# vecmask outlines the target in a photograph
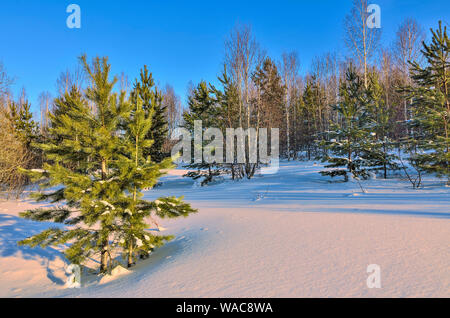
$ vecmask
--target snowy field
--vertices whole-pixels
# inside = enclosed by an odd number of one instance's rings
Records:
[[[318,175],[321,167],[312,163],[284,162],[276,175],[257,176],[252,180],[233,182],[228,180],[203,188],[196,186],[191,179],[181,178],[183,170],[174,170],[162,179],[164,185],[145,194],[150,199],[166,195],[182,195],[200,212],[185,219],[160,221],[167,233],[176,235],[176,239],[153,253],[148,260],[142,261],[131,271],[115,278],[102,280],[94,274],[87,274],[82,277],[83,288],[79,289],[64,289],[66,262],[58,250],[23,247],[17,247],[16,242],[53,225],[23,220],[18,217],[18,212],[39,206],[30,201],[0,202],[0,297],[21,297],[25,296],[48,297],[450,297],[450,188],[435,180],[425,180],[425,189],[413,190],[409,182],[397,179],[364,181],[363,184],[368,193],[362,193],[357,183],[330,182],[329,178]],[[381,269],[381,289],[369,289],[366,284],[368,264],[378,264]]]

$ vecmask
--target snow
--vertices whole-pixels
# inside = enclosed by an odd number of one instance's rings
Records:
[[[81,270],[80,266],[74,264],[70,264],[66,269],[66,272],[69,276],[66,281],[65,287],[68,288],[81,288]]]
[[[360,181],[367,193],[363,193],[356,182],[330,182],[330,178],[321,176],[322,165],[311,162],[281,162],[279,173],[271,175],[257,175],[254,179],[235,182],[228,180],[206,187],[193,187],[193,180],[181,177],[186,171],[179,169],[171,170],[162,180],[162,186],[146,192],[145,197],[153,200],[163,196],[183,196],[200,212],[187,218],[159,220],[166,227],[167,233],[176,235],[175,240],[154,251],[147,260],[141,261],[124,275],[115,275],[112,279],[98,276],[88,269],[82,272],[82,289],[65,289],[67,263],[60,252],[53,248],[42,249],[16,246],[17,241],[54,225],[23,220],[17,216],[19,212],[40,206],[29,201],[0,201],[0,297],[246,297],[450,297],[450,189],[440,181],[427,176],[424,189],[414,191],[409,182],[397,178]],[[368,267],[372,263],[381,267],[381,289],[369,289],[366,284]]]
[[[113,205],[106,201],[103,200],[99,202],[101,203],[108,208],[112,208],[110,209],[115,210],[115,207]]]
[[[100,280],[99,284],[102,285],[110,282],[115,280],[116,279],[125,275],[129,274],[130,272],[129,270],[120,265],[118,265],[113,269],[112,270],[110,275],[104,275]]]

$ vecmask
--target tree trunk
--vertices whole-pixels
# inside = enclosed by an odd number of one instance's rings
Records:
[[[107,171],[106,165],[106,161],[104,158],[101,163],[102,179],[104,180],[106,179]]]
[[[107,240],[103,242],[103,244],[101,254],[101,261],[100,272],[102,273],[106,273],[108,272],[109,254],[109,243]]]
[[[383,152],[384,150],[383,155],[384,159],[383,161],[384,175],[384,179],[387,179],[387,166],[386,162],[387,158],[387,154],[386,143],[384,143],[383,146]]]
[[[135,264],[133,258],[133,245],[131,241],[130,244],[128,252],[128,265],[127,263],[128,268],[132,267]]]

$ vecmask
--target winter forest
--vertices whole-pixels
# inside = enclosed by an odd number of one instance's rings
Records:
[[[5,63],[0,63],[0,278],[0,296],[175,297],[273,297],[332,296],[369,297],[450,296],[449,254],[450,168],[450,40],[444,15],[429,30],[413,17],[405,18],[398,26],[391,43],[382,42],[384,34],[366,0],[353,0],[351,10],[341,18],[344,50],[325,52],[309,61],[301,60],[297,51],[286,51],[279,57],[270,56],[255,35],[254,25],[238,22],[224,37],[221,70],[215,79],[189,83],[186,96],[179,96],[170,84],[161,85],[153,75],[151,64],[141,66],[137,79],[123,73],[113,74],[109,56],[89,56],[81,52],[74,52],[78,67],[63,72],[55,80],[57,92],[52,94],[43,87],[35,115],[25,87],[19,95],[13,89],[15,78]],[[270,164],[260,156],[261,144],[252,143],[250,129],[257,141],[263,129],[278,129],[279,170],[269,175],[261,170]],[[194,140],[197,122],[201,122],[200,161],[193,158],[199,147],[189,140],[189,161],[182,161],[173,151],[181,139],[176,132],[184,128]],[[217,144],[217,138],[207,137],[206,128],[216,128],[224,137],[231,128],[248,132],[240,142]],[[377,262],[382,270],[384,289],[366,287],[366,266]],[[242,160],[225,161],[226,153],[238,154],[240,145],[243,150]],[[9,277],[12,263],[25,264]],[[274,134],[265,149],[274,152]],[[208,153],[225,160],[205,160]],[[32,272],[36,281],[24,278]]]

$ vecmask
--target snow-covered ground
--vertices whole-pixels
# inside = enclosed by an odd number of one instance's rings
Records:
[[[160,221],[169,234],[177,235],[176,239],[153,253],[148,260],[140,261],[136,267],[115,279],[101,279],[93,274],[83,275],[81,289],[65,289],[65,263],[60,252],[54,249],[17,247],[17,241],[51,226],[51,224],[26,221],[18,217],[19,212],[37,205],[29,201],[0,202],[0,297],[40,296],[45,297],[343,297],[450,297],[450,189],[434,179],[426,180],[425,189],[413,190],[408,182],[396,179],[363,181],[363,185],[368,192],[363,195],[357,183],[329,182],[330,178],[319,176],[320,166],[312,163],[284,162],[278,174],[258,176],[254,179],[237,182],[227,181],[202,188],[195,185],[192,180],[181,177],[182,170],[174,170],[162,179],[163,186],[148,192],[145,196],[150,199],[166,195],[185,195],[185,199],[199,209],[199,213],[184,219]],[[367,289],[367,266],[375,263],[381,267],[381,289]]]

